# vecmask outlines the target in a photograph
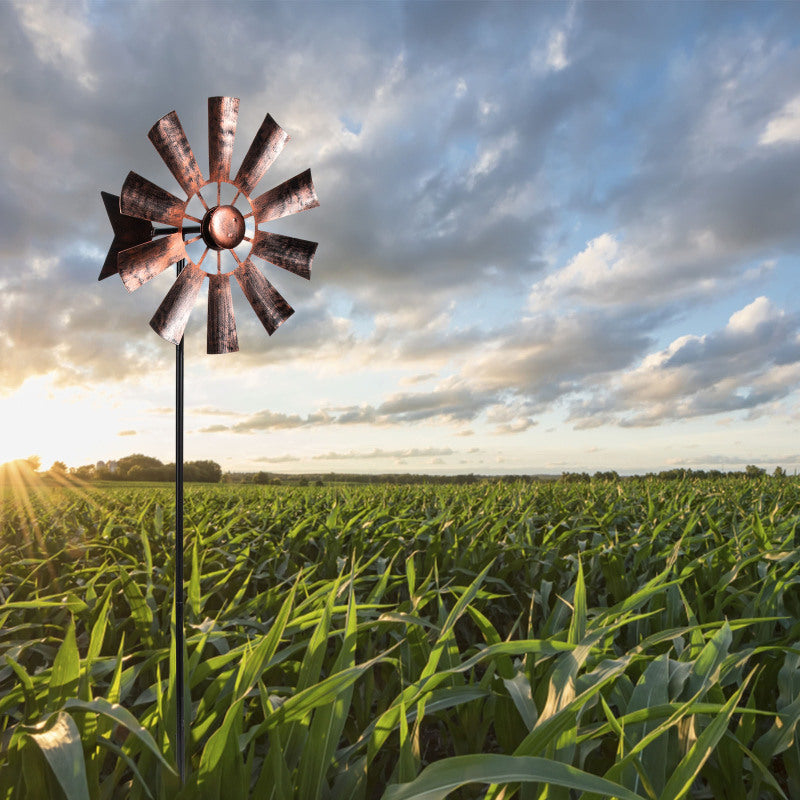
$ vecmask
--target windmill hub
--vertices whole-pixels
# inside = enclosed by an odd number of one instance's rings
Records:
[[[244,217],[238,209],[231,205],[221,205],[210,209],[205,215],[202,224],[202,236],[205,243],[208,247],[216,251],[235,248],[243,241],[245,234],[245,224]]]

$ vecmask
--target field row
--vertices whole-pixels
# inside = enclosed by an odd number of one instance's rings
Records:
[[[0,514],[0,798],[263,798],[315,800],[438,798],[712,798],[736,800],[800,796],[800,748],[794,736],[800,713],[799,487],[795,481],[764,477],[756,480],[409,487],[188,487],[186,496],[187,682],[189,777],[182,790],[175,775],[174,652],[170,652],[174,522],[170,489],[124,486],[111,489],[7,491]]]

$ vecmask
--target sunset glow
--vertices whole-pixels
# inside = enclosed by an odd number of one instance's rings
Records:
[[[52,2],[2,4],[4,193],[15,201],[2,214],[0,297],[6,343],[0,363],[1,462],[38,453],[45,468],[57,458],[72,467],[137,452],[171,460],[174,405],[173,350],[147,324],[175,277],[169,270],[129,295],[117,277],[96,281],[112,236],[99,191],[118,192],[130,168],[175,194],[182,192],[146,137],[153,122],[175,108],[204,175],[208,173],[207,98],[217,93],[240,97],[240,117],[232,164],[235,171],[266,112],[292,137],[259,186],[261,192],[311,166],[321,206],[270,223],[270,231],[320,242],[310,283],[274,266],[263,271],[296,312],[269,338],[236,285],[233,292],[240,353],[207,357],[205,290],[186,330],[186,454],[235,471],[557,473],[566,470],[648,471],[675,466],[737,468],[750,463],[796,471],[800,456],[791,443],[800,415],[799,261],[800,87],[796,4],[641,4],[633,14],[614,4],[240,4],[233,15],[217,3]],[[163,31],[181,31],[181,48],[204,51],[191,67],[151,32],[155,14]],[[236,47],[208,49],[208,31]]]

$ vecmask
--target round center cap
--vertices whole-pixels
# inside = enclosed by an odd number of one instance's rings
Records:
[[[238,209],[230,205],[213,207],[206,213],[202,223],[202,236],[207,246],[213,250],[232,249],[241,243],[245,234],[245,224],[244,217]]]

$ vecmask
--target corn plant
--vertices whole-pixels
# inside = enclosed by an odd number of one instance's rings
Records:
[[[188,776],[182,788],[174,770],[176,705],[172,642],[172,514],[170,490],[153,486],[6,488],[0,513],[0,798],[160,799],[393,800],[452,798],[587,800],[605,797],[656,800],[711,797],[723,800],[800,797],[800,750],[794,733],[800,716],[800,558],[796,544],[800,491],[794,480],[646,481],[581,484],[486,484],[466,486],[192,487],[186,493],[187,636],[185,640]]]

